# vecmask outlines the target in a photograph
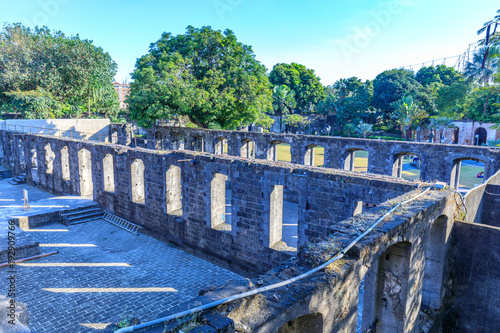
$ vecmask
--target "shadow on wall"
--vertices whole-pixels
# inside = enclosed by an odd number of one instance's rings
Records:
[[[464,220],[473,223],[479,223],[498,226],[499,222],[495,222],[488,218],[493,210],[489,208],[489,205],[484,205],[485,202],[491,203],[496,201],[496,198],[500,197],[500,170],[482,184],[470,190],[464,198],[464,201],[467,208],[467,214]],[[485,218],[482,217],[484,213]]]

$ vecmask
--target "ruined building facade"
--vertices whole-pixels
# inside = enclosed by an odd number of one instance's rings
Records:
[[[500,179],[500,151],[491,148],[372,140],[159,127],[151,130],[149,136],[152,140],[140,143],[126,135],[124,126],[111,126],[109,144],[9,131],[0,131],[0,160],[16,173],[26,173],[28,180],[54,193],[90,196],[105,209],[142,226],[144,232],[179,245],[184,249],[249,277],[263,285],[286,280],[325,262],[397,204],[421,196],[393,211],[369,234],[348,251],[343,259],[323,270],[293,284],[214,309],[234,321],[238,331],[257,332],[355,332],[358,324],[363,332],[430,332],[443,328],[460,332],[496,332],[500,327],[499,249]],[[452,189],[458,185],[461,162],[467,159],[484,161],[488,182],[470,192],[465,199]],[[283,239],[283,201],[296,203],[298,219],[297,244],[289,244]],[[402,156],[409,154],[421,157],[421,182],[412,182],[401,179]],[[352,173],[354,152],[361,149],[369,153],[368,174]],[[292,164],[276,162],[276,145],[282,142],[291,143]],[[325,164],[322,169],[313,165],[315,146],[325,147]],[[437,189],[432,183],[436,180],[450,184],[450,189]],[[227,199],[230,203],[230,212],[225,211]],[[211,299],[205,294],[200,302]],[[244,289],[254,288],[250,282]]]

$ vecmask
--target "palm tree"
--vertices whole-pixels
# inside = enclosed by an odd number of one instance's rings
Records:
[[[356,130],[361,134],[363,135],[363,138],[366,138],[367,135],[372,132],[373,126],[373,125],[361,122],[360,123]]]
[[[500,52],[498,47],[492,46],[488,47],[484,46],[480,48],[473,54],[472,61],[468,61],[465,66],[464,75],[469,81],[477,81],[480,85],[484,86],[488,86],[491,81],[500,68]]]
[[[295,96],[295,92],[285,85],[275,86],[273,89],[273,95],[272,93],[273,101],[273,108],[276,114],[280,115],[280,132],[282,132],[282,121],[283,115],[286,115],[292,112],[293,108],[297,105],[294,96]]]
[[[397,124],[401,126],[402,136],[409,140],[411,139],[411,126],[415,121],[426,118],[429,116],[424,110],[420,109],[419,103],[415,101],[412,96],[405,96],[390,105],[394,108],[393,117]]]
[[[347,88],[348,80],[346,79],[339,79],[333,84],[333,88],[337,91],[340,101],[343,101],[347,96]]]
[[[456,127],[453,123],[454,120],[446,117],[440,117],[436,118],[431,118],[429,128],[430,128],[435,131],[440,131],[440,142],[443,138],[444,134],[444,130],[447,128],[454,128]],[[436,137],[436,135],[433,136]]]
[[[500,51],[498,47],[494,46],[484,46],[474,53],[472,62],[468,62],[465,66],[464,74],[468,81],[472,82],[474,80],[484,87],[488,87],[490,82],[492,81],[496,73],[498,73],[500,69]],[[486,112],[490,97],[492,92],[488,89],[483,111],[484,116],[487,116]]]
[[[339,101],[339,99],[337,95],[332,93],[329,93],[324,101],[323,101],[318,105],[317,112],[323,116],[324,118],[324,127],[326,130],[328,116],[331,115],[337,114],[341,107]]]

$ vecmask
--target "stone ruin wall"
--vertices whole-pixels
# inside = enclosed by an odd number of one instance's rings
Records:
[[[252,161],[226,156],[184,152],[159,152],[142,149],[130,149],[111,145],[27,134],[15,134],[3,132],[4,153],[14,162],[15,172],[26,171],[28,179],[32,179],[32,154],[36,153],[37,185],[56,193],[91,195],[103,208],[144,227],[146,232],[180,245],[203,257],[215,260],[222,265],[245,272],[264,272],[290,257],[291,253],[281,250],[283,246],[279,236],[274,235],[281,225],[272,223],[272,205],[283,198],[272,199],[276,188],[294,194],[298,199],[298,246],[309,242],[323,240],[328,234],[328,227],[353,215],[360,202],[378,204],[419,187],[417,183],[371,175],[362,175],[336,170],[330,170],[278,164],[266,161]],[[225,225],[223,216],[224,201],[220,198],[225,184],[216,181],[225,176],[229,181],[232,191],[231,225]]]
[[[56,193],[90,194],[106,209],[144,226],[147,232],[177,243],[197,254],[244,273],[251,274],[268,272],[260,277],[265,284],[292,277],[325,259],[325,253],[346,243],[361,231],[358,224],[373,221],[403,196],[413,193],[418,184],[395,179],[301,166],[183,151],[161,152],[41,136],[1,132],[3,163],[14,168],[16,173],[26,171],[29,179],[35,162],[38,175],[38,184]],[[368,330],[377,320],[377,332],[392,331],[416,332],[425,324],[440,325],[443,316],[448,327],[453,327],[471,303],[470,298],[458,292],[477,285],[478,281],[491,275],[474,255],[476,250],[497,242],[495,236],[474,238],[476,242],[462,243],[469,231],[458,228],[451,238],[454,222],[461,217],[457,195],[449,191],[432,191],[431,195],[409,207],[387,220],[349,253],[347,258],[330,270],[283,289],[259,295],[220,311],[251,331],[262,332],[277,330],[281,333],[296,332],[299,326],[321,331],[355,332],[359,282],[365,277],[365,304],[371,304],[363,313],[363,327]],[[299,244],[303,246],[296,259],[290,258],[290,254],[270,247],[272,196],[276,186],[283,186],[283,190],[299,193]],[[218,183],[219,175],[229,178],[232,186],[233,219],[230,230],[215,223],[212,186]],[[498,164],[497,151],[483,148],[475,152],[435,144],[435,154],[460,158],[466,155],[489,160],[489,169]],[[484,313],[493,319],[481,323],[486,331],[499,325],[490,309],[485,309],[478,300],[478,319]],[[359,201],[376,203],[377,207],[351,218]],[[454,303],[455,317],[444,316],[445,304]],[[398,293],[390,288],[394,280],[386,272],[391,272],[399,282]],[[472,332],[465,322],[457,327],[457,332]],[[491,303],[499,299],[493,288],[489,288]],[[383,142],[369,140],[381,145],[381,156],[388,155]],[[453,240],[463,244],[450,255]],[[452,261],[454,257],[475,264],[467,265]],[[458,279],[451,279],[457,267],[461,267]],[[472,276],[473,271],[478,280],[472,281],[459,277]],[[168,187],[181,190],[181,195],[170,192]],[[483,259],[488,260],[492,252],[485,252]],[[91,184],[83,182],[90,174]],[[392,311],[384,311],[388,303]],[[399,149],[391,148],[391,154]],[[234,146],[239,140],[232,140]]]
[[[421,158],[421,180],[432,182],[438,180],[446,183],[455,188],[457,184],[461,161],[467,159],[485,162],[485,178],[492,176],[500,167],[500,149],[485,147],[429,143],[331,137],[268,133],[196,129],[181,127],[155,127],[149,130],[148,137],[156,141],[148,141],[144,144],[153,149],[181,149],[221,154],[221,142],[227,142],[228,155],[246,158],[248,157],[265,160],[276,160],[275,148],[277,143],[290,143],[291,163],[310,166],[314,153],[313,147],[322,146],[325,151],[324,167],[331,168],[353,170],[352,161],[356,150],[364,150],[368,152],[368,173],[400,177],[401,158],[405,155],[415,155]],[[247,154],[249,141],[255,144],[252,154]]]

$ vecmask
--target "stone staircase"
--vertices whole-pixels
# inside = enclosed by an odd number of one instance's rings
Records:
[[[15,185],[26,184],[27,180],[26,176],[24,175],[18,175],[20,176],[16,176],[7,182],[10,184]]]
[[[61,219],[66,226],[83,223],[102,218],[104,213],[100,206],[96,202],[96,204],[88,206],[72,209],[60,214]]]

